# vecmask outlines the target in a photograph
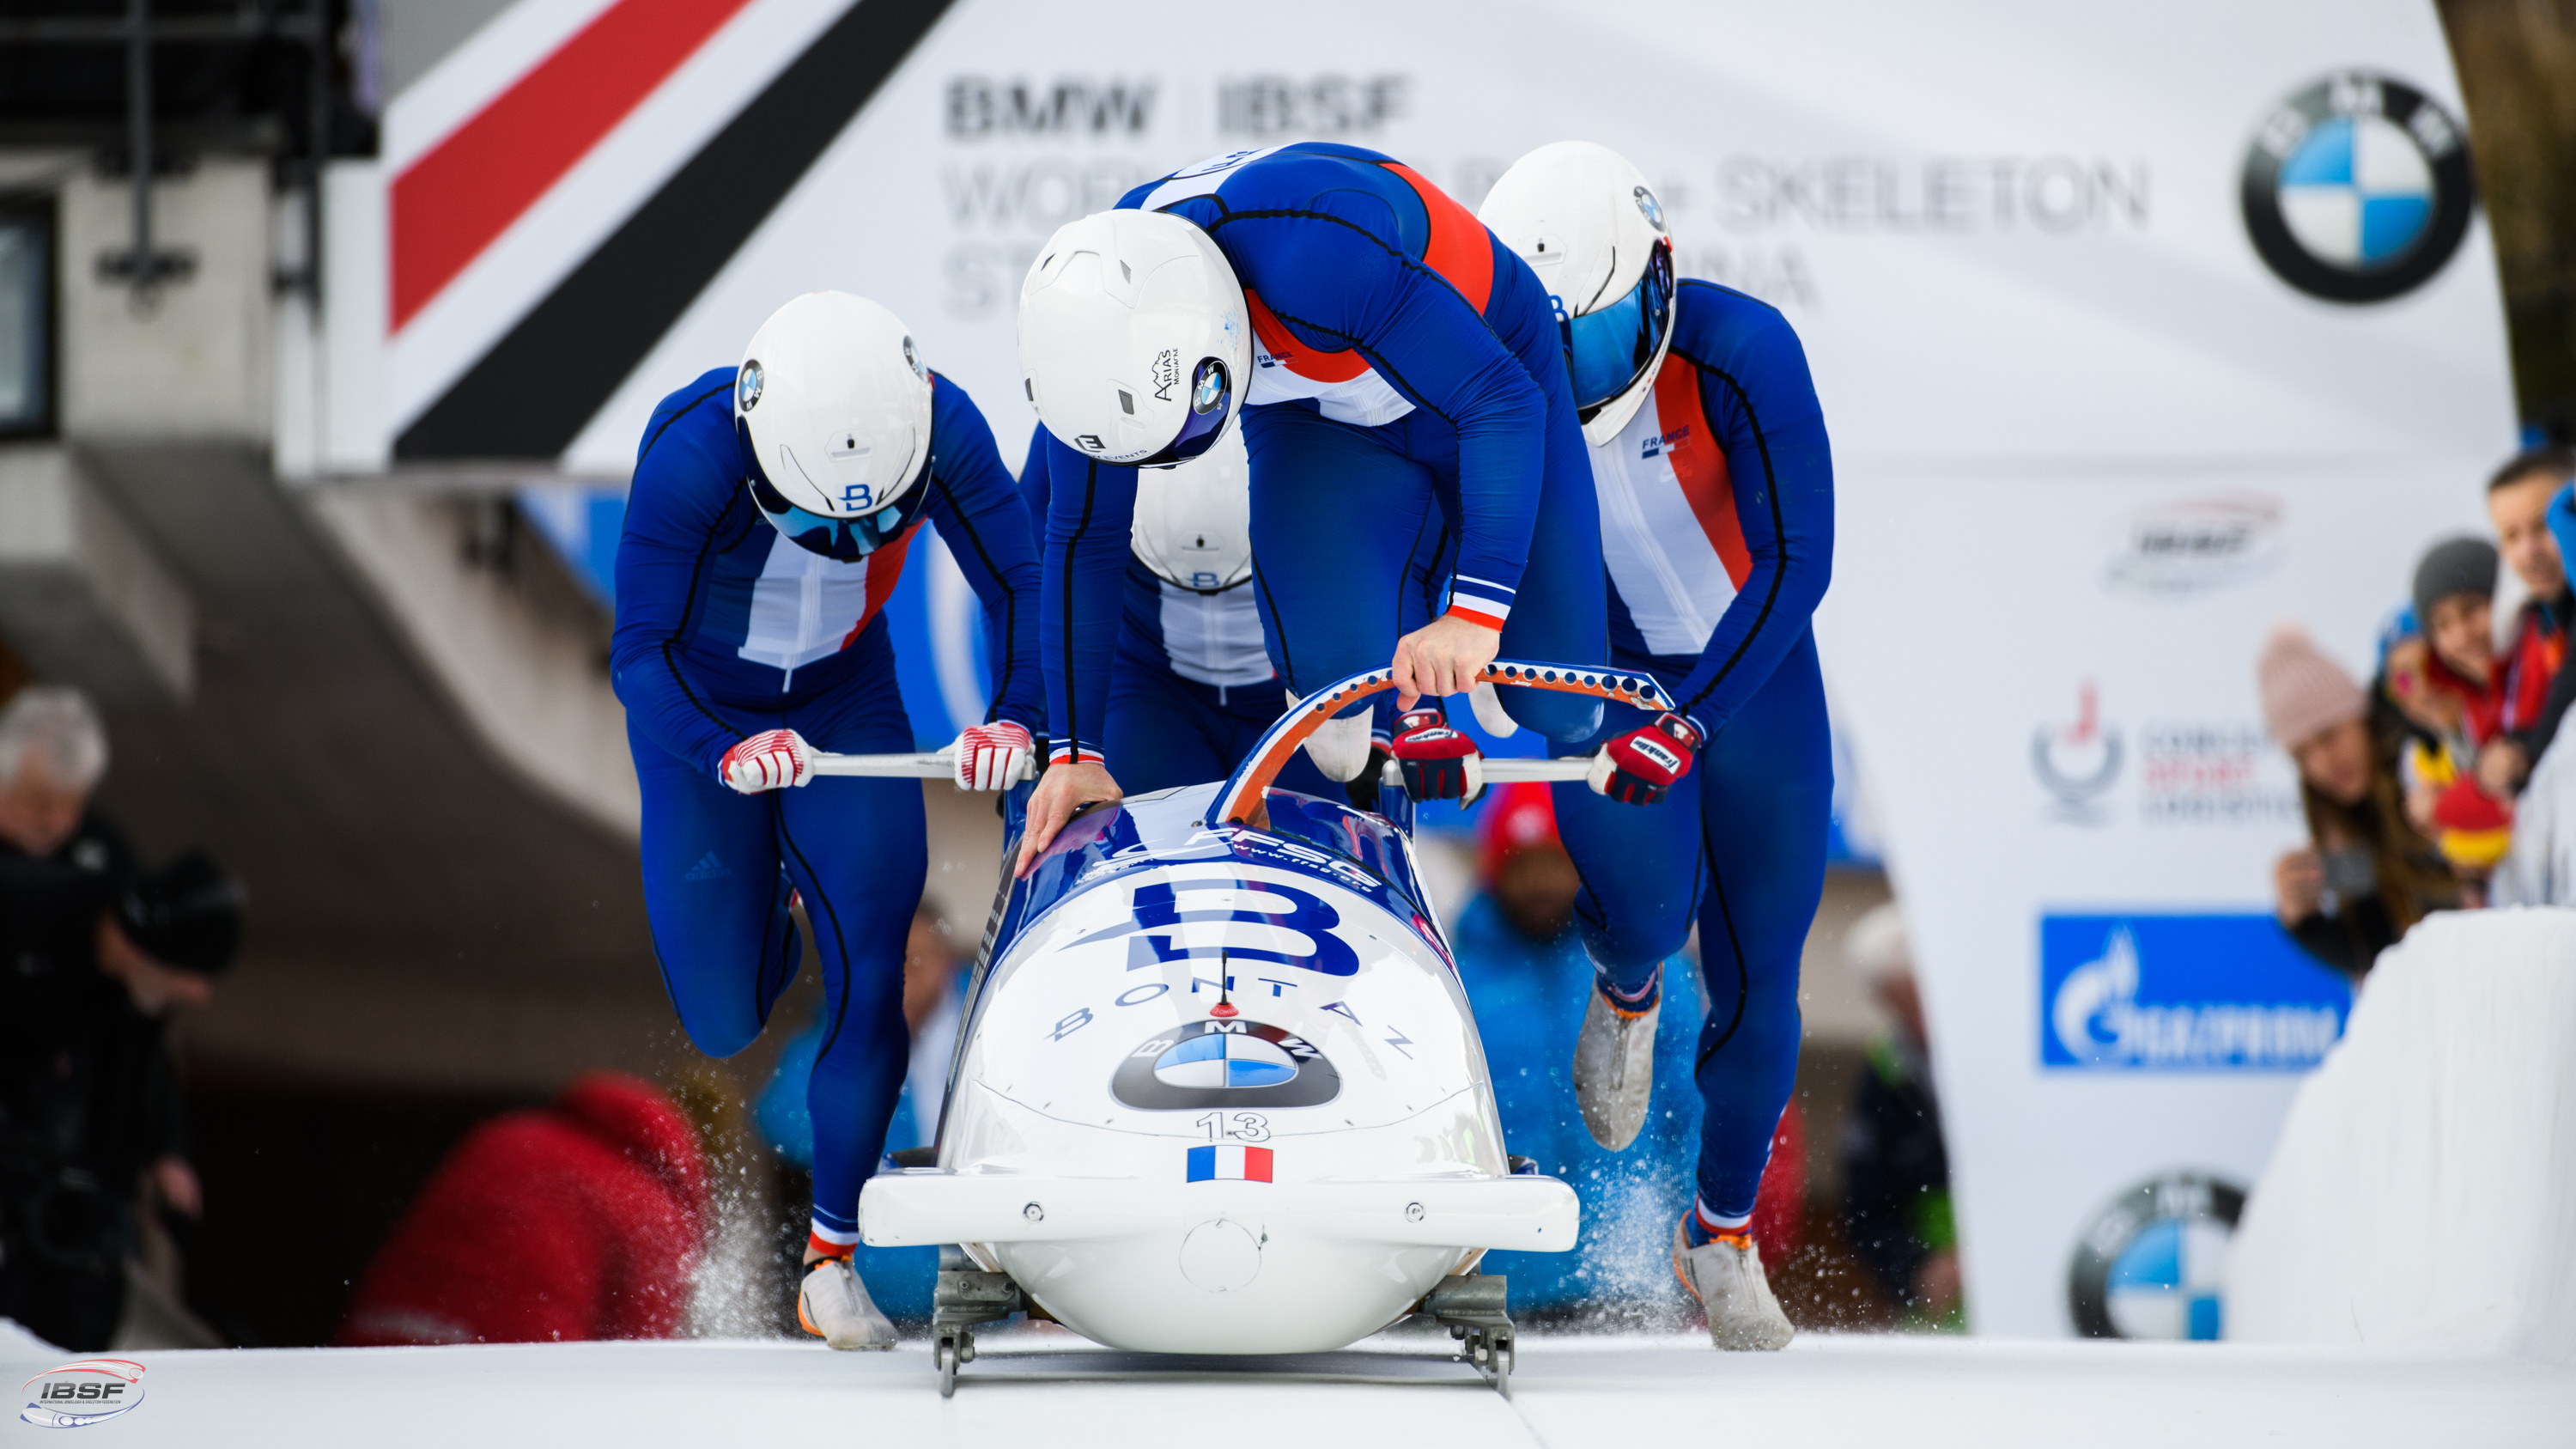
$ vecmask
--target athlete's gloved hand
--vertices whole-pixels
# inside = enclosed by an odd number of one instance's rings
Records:
[[[1688,775],[1703,740],[1698,728],[1679,715],[1664,713],[1648,725],[1613,739],[1596,755],[1587,780],[1593,790],[1623,803],[1649,805],[1661,800],[1670,787]]]
[[[721,756],[718,771],[726,784],[739,793],[748,794],[807,784],[813,777],[813,748],[793,729],[777,729],[746,737]]]
[[[1471,804],[1483,791],[1480,751],[1471,738],[1449,726],[1443,713],[1436,709],[1416,709],[1398,716],[1390,753],[1401,768],[1408,794],[1417,801],[1452,799]]]
[[[959,790],[1004,790],[1022,781],[1035,749],[1033,737],[1022,725],[1007,719],[965,728],[952,746],[955,764],[954,783]]]

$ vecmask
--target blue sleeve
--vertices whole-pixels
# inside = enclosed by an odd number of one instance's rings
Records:
[[[1105,713],[1121,620],[1137,486],[1137,470],[1102,464],[1070,448],[1042,430],[1033,443],[1033,454],[1043,453],[1046,480],[1037,485],[1047,499],[1042,550],[1041,654],[1046,684],[1052,759],[1104,760]],[[1042,466],[1033,455],[1031,472]]]
[[[1691,305],[1717,300],[1715,325],[1690,326],[1698,306],[1687,305],[1667,366],[1687,362],[1697,368],[1703,407],[1727,458],[1734,505],[1751,569],[1717,623],[1698,663],[1677,693],[1680,710],[1712,737],[1771,675],[1778,663],[1806,633],[1830,582],[1834,528],[1832,468],[1826,428],[1801,344],[1786,319],[1769,307],[1732,293],[1690,284],[1685,293]]]
[[[715,776],[721,756],[748,733],[722,716],[689,677],[682,657],[703,605],[710,558],[736,544],[747,527],[762,526],[739,485],[743,473],[730,417],[731,369],[722,369],[664,400],[650,421],[641,443],[615,562],[616,614],[611,650],[612,684],[632,723],[653,743]]]
[[[1360,191],[1335,191],[1316,198],[1310,207],[1339,221],[1308,215],[1285,217],[1232,216],[1213,232],[1252,292],[1307,343],[1330,350],[1355,348],[1410,401],[1456,429],[1463,517],[1455,570],[1461,594],[1488,602],[1506,617],[1527,559],[1543,474],[1546,397],[1521,361],[1459,292],[1436,273],[1378,239],[1397,234],[1396,218],[1383,200]],[[1193,202],[1172,209],[1197,221]]]
[[[1037,660],[1038,623],[1035,602],[1040,573],[1025,504],[999,456],[990,428],[969,397],[944,378],[935,378],[934,446],[926,513],[983,605],[994,690],[985,720],[1009,719],[1040,735],[1045,731],[1041,674]]]

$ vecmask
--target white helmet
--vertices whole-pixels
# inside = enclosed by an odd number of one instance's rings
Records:
[[[1201,454],[1224,433],[1249,382],[1251,330],[1242,290],[1229,263],[1204,231],[1182,218],[1158,212],[1115,210],[1078,219],[1055,232],[1024,281],[1019,310],[1019,354],[1026,396],[1050,432],[1066,445],[1106,463],[1140,467],[1164,467]]]
[[[1194,461],[1140,473],[1131,542],[1133,555],[1158,578],[1180,588],[1203,594],[1222,593],[1250,580],[1248,455],[1239,434],[1232,431]]]
[[[1670,239],[1660,204],[1638,168],[1610,149],[1588,142],[1558,142],[1520,157],[1497,181],[1479,211],[1479,221],[1529,264],[1557,306],[1574,395],[1587,440],[1597,446],[1616,436],[1642,405],[1671,341],[1675,286]]]
[[[757,507],[781,532],[804,548],[848,563],[898,536],[917,516],[928,491],[921,486],[931,445],[933,386],[906,327],[877,302],[830,290],[799,296],[774,312],[754,334],[738,371],[733,405],[737,429],[751,463],[750,488]]]

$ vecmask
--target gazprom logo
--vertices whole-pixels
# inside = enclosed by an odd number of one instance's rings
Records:
[[[2048,915],[2040,921],[2040,1058],[2046,1068],[2104,1071],[2300,1071],[2316,1066],[2339,1038],[2352,1001],[2344,978],[2307,958],[2269,915]]]

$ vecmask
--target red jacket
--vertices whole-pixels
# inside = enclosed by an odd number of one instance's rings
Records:
[[[673,1337],[682,1325],[707,1221],[708,1180],[693,1128],[667,1096],[640,1080],[608,1072],[579,1078],[548,1110],[509,1113],[476,1129],[450,1153],[380,1249],[352,1298],[338,1340],[345,1345],[544,1341]]]

